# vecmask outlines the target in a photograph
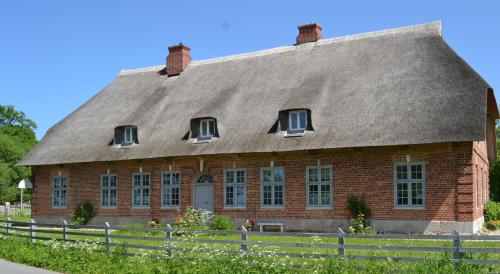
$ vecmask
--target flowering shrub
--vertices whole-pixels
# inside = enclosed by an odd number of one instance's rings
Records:
[[[253,219],[251,218],[247,219],[246,218],[244,225],[244,226],[246,229],[251,231],[252,230],[253,230],[255,223]]]
[[[493,230],[500,229],[500,220],[495,220],[497,221],[488,221],[486,224],[486,228],[490,230]]]
[[[188,206],[183,212],[179,213],[175,220],[174,227],[178,228],[187,229],[199,230],[208,229],[208,225],[212,216],[210,211],[202,210],[196,210]]]
[[[366,221],[364,217],[364,214],[360,213],[352,220],[351,225],[348,229],[347,233],[364,233],[368,231],[369,229],[369,227],[365,225],[366,223]]]
[[[74,211],[73,216],[73,222],[78,225],[86,225],[95,215],[92,204],[88,201],[77,205]]]
[[[157,217],[153,217],[151,221],[149,222],[148,223],[149,226],[153,228],[157,228],[161,226],[160,219]]]

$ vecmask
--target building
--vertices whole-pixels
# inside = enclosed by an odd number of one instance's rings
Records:
[[[170,47],[166,65],[121,71],[115,80],[67,117],[51,128],[40,142],[19,164],[33,167],[32,215],[37,221],[59,222],[64,218],[69,219],[76,204],[89,200],[97,210],[93,223],[108,221],[114,223],[145,222],[155,215],[170,223],[178,210],[191,206],[229,215],[238,223],[249,217],[261,221],[285,222],[289,230],[314,230],[333,231],[348,224],[350,217],[345,203],[350,196],[364,197],[373,212],[371,221],[376,230],[388,232],[477,232],[483,224],[483,206],[488,199],[488,162],[496,160],[494,124],[499,115],[492,88],[443,40],[440,22],[322,40],[321,27],[315,23],[300,26],[295,45],[207,60],[191,61],[190,48],[182,44]]]

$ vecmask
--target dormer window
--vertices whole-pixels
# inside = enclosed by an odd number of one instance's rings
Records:
[[[198,135],[202,138],[210,138],[214,136],[215,136],[215,120],[213,119],[202,119],[200,122],[200,135]]]
[[[126,147],[131,145],[134,144],[139,144],[138,140],[137,127],[135,126],[128,125],[126,126],[120,126],[115,128],[114,141],[113,143],[122,147]]]
[[[124,131],[124,140],[123,144],[125,145],[129,145],[134,143],[134,140],[137,138],[134,138],[134,132],[136,132],[134,127],[126,127]]]
[[[288,131],[293,132],[303,132],[307,127],[307,114],[306,110],[300,110],[296,111],[290,111],[289,114],[289,127]]]

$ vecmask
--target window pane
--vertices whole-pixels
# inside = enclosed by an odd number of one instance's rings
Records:
[[[207,136],[208,134],[208,125],[206,121],[202,121],[202,136]]]
[[[396,176],[398,180],[404,180],[408,179],[407,176],[407,166],[405,165],[398,165],[400,166],[396,166]]]
[[[272,205],[272,186],[264,186],[263,189],[263,204],[266,205]]]
[[[141,196],[141,192],[139,188],[135,188],[134,190],[133,203],[134,206],[139,206],[141,204],[140,201]]]
[[[227,184],[231,184],[234,183],[234,172],[232,171],[227,171],[225,172],[226,176],[226,182]]]
[[[304,111],[302,112],[300,112],[300,127],[301,129],[305,129],[306,127],[306,112]]]
[[[108,197],[109,197],[108,193],[108,189],[103,189],[102,192],[102,205],[106,206],[109,205]]]
[[[236,171],[236,182],[240,184],[245,183],[245,172],[243,171]]]
[[[274,182],[284,182],[284,169],[282,168],[274,168]]]
[[[137,174],[133,176],[133,182],[134,186],[139,186],[141,184],[141,180],[139,179],[141,179],[140,175]]]
[[[283,186],[281,185],[275,185],[274,188],[274,204],[277,205],[283,205]]]
[[[412,205],[423,205],[423,186],[422,182],[413,182],[412,185]]]
[[[102,187],[108,187],[108,176],[103,176],[102,179]]]
[[[397,204],[400,205],[408,205],[408,187],[407,183],[398,183],[397,186]]]
[[[179,185],[180,183],[180,174],[178,173],[173,173],[172,176],[172,180],[171,184],[175,185]]]
[[[165,186],[164,188],[163,186],[163,205],[166,206],[167,206],[171,205],[171,203],[170,196],[171,198],[170,188]]]
[[[118,205],[116,203],[116,189],[111,189],[110,192],[110,199],[109,204],[110,206],[114,206]]]
[[[233,190],[233,186],[230,186],[226,187],[226,205],[233,205],[233,194],[234,196]]]
[[[318,205],[319,201],[318,200],[318,185],[309,185],[309,205]]]
[[[245,186],[237,186],[236,199],[236,204],[240,206],[246,205],[245,204]]]
[[[149,186],[149,174],[143,174],[143,186]]]
[[[331,201],[330,203],[330,185],[322,185],[321,188],[321,204],[324,205],[330,205]]]
[[[411,165],[411,175],[412,179],[422,179],[422,165]]]
[[[271,169],[264,169],[263,172],[263,182],[267,183],[271,182],[271,178],[272,174]]]
[[[325,182],[329,182],[331,179],[331,168],[321,168],[321,181]]]
[[[209,135],[211,136],[215,135],[215,121],[211,120],[210,122],[209,120]]]
[[[180,197],[180,188],[178,187],[173,187],[171,190],[172,195],[171,200],[171,205],[173,206],[177,206],[179,205]]]
[[[312,182],[317,182],[318,180],[318,170],[315,166],[314,168],[309,168],[309,181]]]
[[[142,205],[145,206],[149,205],[149,190],[148,188],[144,188],[143,191],[142,200],[143,198]]]
[[[291,129],[297,129],[298,127],[298,119],[297,114],[298,113],[295,112],[291,113]]]
[[[116,176],[110,176],[109,181],[109,185],[112,187],[116,187]]]

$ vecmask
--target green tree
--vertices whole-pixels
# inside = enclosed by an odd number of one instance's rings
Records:
[[[12,202],[16,202],[20,200],[20,193],[17,187],[18,182],[23,179],[30,177],[31,171],[29,167],[19,167],[15,165],[36,143],[35,131],[37,127],[36,123],[26,117],[25,113],[17,110],[12,106],[6,105],[0,105],[0,202],[8,201]],[[26,190],[24,199],[29,201],[30,195]]]

